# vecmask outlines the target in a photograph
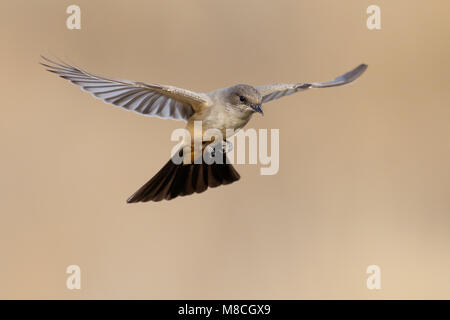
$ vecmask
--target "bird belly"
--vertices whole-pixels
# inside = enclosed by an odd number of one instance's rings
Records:
[[[251,112],[250,114],[238,112],[224,108],[213,108],[204,112],[195,114],[190,118],[187,126],[190,131],[193,131],[195,121],[201,121],[203,134],[207,130],[211,129],[215,129],[220,131],[224,139],[228,138],[227,137],[227,129],[233,130],[236,132],[247,124],[251,117]],[[229,136],[234,135],[229,133]]]
[[[227,129],[230,130],[236,131],[240,129],[245,126],[248,122],[251,116],[243,116],[239,114],[235,114],[234,112],[220,112],[209,118],[205,119],[204,130],[211,129],[216,129],[220,130],[225,139],[227,133]]]

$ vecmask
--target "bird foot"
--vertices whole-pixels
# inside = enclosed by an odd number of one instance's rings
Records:
[[[222,145],[222,149],[223,153],[228,153],[232,151],[233,149],[233,145],[230,141],[226,140],[223,142],[226,143]]]

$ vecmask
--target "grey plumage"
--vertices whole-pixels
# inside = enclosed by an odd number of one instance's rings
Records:
[[[44,57],[41,57],[48,63],[41,63],[49,71],[57,74],[61,77],[68,80],[74,84],[81,86],[84,90],[103,100],[104,102],[146,115],[186,121],[194,114],[193,105],[208,103],[208,98],[204,95],[195,93],[190,91],[169,86],[157,85],[118,79],[107,78],[89,73],[79,68],[74,67],[64,63],[56,63]]]
[[[355,80],[367,69],[367,65],[363,64],[331,81],[290,84],[275,84],[255,87],[243,84],[217,90],[207,93],[199,93],[171,86],[146,83],[108,78],[92,74],[63,62],[54,62],[42,56],[45,62],[40,63],[49,71],[81,87],[88,92],[108,103],[149,116],[186,121],[186,127],[193,137],[194,121],[202,121],[202,130],[215,129],[220,130],[225,138],[227,129],[239,130],[246,125],[255,112],[263,114],[262,104],[266,103],[279,98],[312,88],[324,88],[344,85]],[[183,164],[177,165],[170,160],[158,173],[129,198],[128,202],[171,200],[176,197],[204,192],[209,187],[214,187],[239,180],[240,176],[230,163],[198,164]],[[194,141],[185,141],[185,146],[190,145]],[[205,141],[201,141],[205,149]],[[226,159],[226,155],[220,155]]]
[[[352,70],[338,77],[333,80],[326,82],[305,83],[289,84],[275,84],[264,86],[256,87],[259,92],[263,95],[263,104],[273,100],[298,92],[306,90],[310,88],[324,88],[344,85],[349,83],[357,79],[367,68],[367,64],[360,64],[359,66]]]

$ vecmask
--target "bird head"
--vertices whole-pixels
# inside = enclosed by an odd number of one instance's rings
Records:
[[[252,113],[257,112],[263,114],[263,111],[261,107],[262,103],[262,97],[258,90],[251,86],[242,84],[231,87],[229,91],[229,95],[228,99],[232,106],[244,112],[250,112]]]

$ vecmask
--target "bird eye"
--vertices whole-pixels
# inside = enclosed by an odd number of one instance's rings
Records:
[[[239,98],[241,102],[245,102],[246,101],[245,97],[241,96],[239,96]]]

